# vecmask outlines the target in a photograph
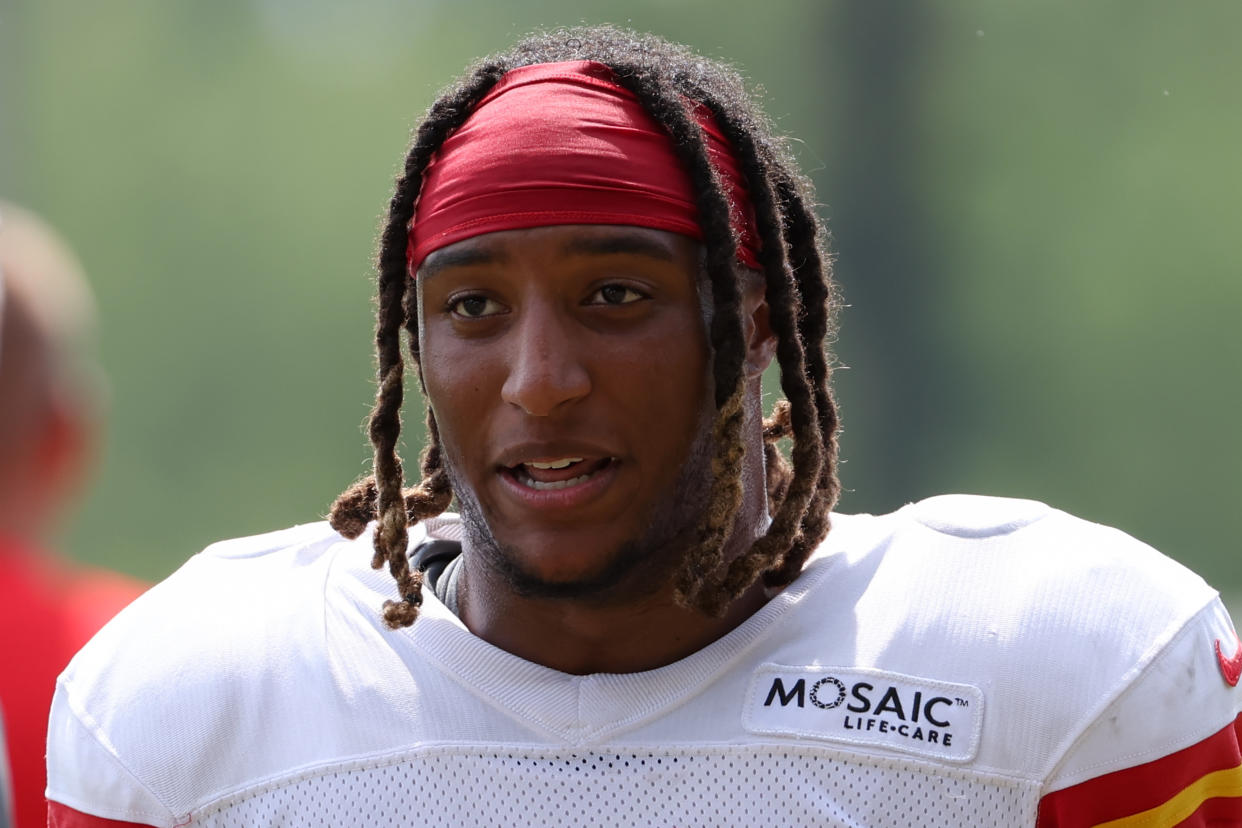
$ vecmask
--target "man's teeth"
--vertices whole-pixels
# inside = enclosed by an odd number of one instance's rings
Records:
[[[582,462],[582,458],[564,458],[550,462],[529,462],[525,465],[538,469],[548,470],[563,469],[575,463]]]
[[[533,489],[541,491],[562,489],[580,484],[589,479],[591,475],[588,473],[564,481],[544,482],[538,481],[526,475],[520,475],[519,478],[523,484]]]

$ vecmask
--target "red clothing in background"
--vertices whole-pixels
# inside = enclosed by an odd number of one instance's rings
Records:
[[[56,678],[72,657],[100,627],[147,588],[147,584],[119,574],[78,566],[0,537],[0,707],[3,713],[12,778],[15,827],[30,828],[46,824],[47,808],[44,793],[46,785],[45,749],[49,710]]]

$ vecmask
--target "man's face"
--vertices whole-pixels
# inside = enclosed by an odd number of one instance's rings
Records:
[[[422,374],[472,544],[524,592],[566,595],[604,594],[637,572],[673,563],[654,560],[673,543],[683,543],[696,523],[710,478],[709,426],[711,422],[709,352],[698,289],[699,249],[695,241],[676,234],[634,227],[573,225],[498,232],[459,242],[429,255],[417,278]]]

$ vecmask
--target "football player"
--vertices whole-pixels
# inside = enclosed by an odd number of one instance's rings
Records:
[[[836,305],[822,229],[806,181],[732,70],[659,39],[606,28],[541,34],[476,65],[429,109],[393,194],[378,256],[378,394],[370,425],[375,473],[343,493],[327,523],[213,545],[112,623],[72,664],[59,683],[49,758],[54,825],[619,825],[1042,826],[1239,824],[1242,820],[1240,645],[1216,593],[1192,573],[1128,536],[1030,501],[961,496],[935,497],[881,517],[835,515],[837,417],[825,344]],[[410,488],[397,452],[406,368],[426,390],[428,445]],[[775,358],[786,398],[764,419],[759,379]]]

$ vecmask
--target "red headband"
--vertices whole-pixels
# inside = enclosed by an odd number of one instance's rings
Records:
[[[411,275],[430,252],[458,241],[491,232],[563,224],[609,224],[632,225],[670,231],[702,240],[694,187],[665,130],[649,115],[633,94],[615,82],[610,68],[588,60],[525,66],[508,72],[478,105],[461,128],[448,137],[426,169],[406,252]],[[730,203],[732,225],[739,239],[738,260],[758,270],[758,237],[742,171],[726,138],[705,106],[691,105],[705,136],[710,159]]]

